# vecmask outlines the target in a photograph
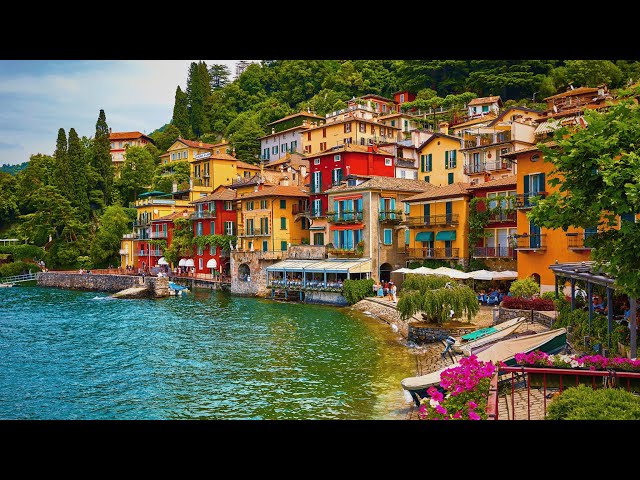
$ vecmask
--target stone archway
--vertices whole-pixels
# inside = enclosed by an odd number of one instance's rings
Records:
[[[240,281],[249,281],[251,272],[250,273],[250,268],[248,264],[244,263],[242,263],[238,268],[238,277]]]
[[[392,265],[388,263],[383,263],[380,267],[380,281],[386,281],[386,282],[390,281],[390,276],[393,269]]]

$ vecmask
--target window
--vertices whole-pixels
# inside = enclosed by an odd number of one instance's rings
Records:
[[[322,130],[322,137],[325,138],[326,138],[327,134],[326,136],[327,131],[325,126]]]
[[[287,241],[281,241],[281,250],[283,251],[287,251]]]
[[[215,256],[216,254],[216,247],[214,245],[210,245],[209,249],[209,253],[211,256]]]
[[[448,184],[453,184],[454,182],[454,173],[448,173]]]
[[[261,200],[260,203],[260,209],[267,209],[267,200]]]
[[[373,125],[371,125],[371,134],[374,135],[375,133],[375,126]]]
[[[318,158],[314,159],[314,165],[320,165],[320,160],[321,159]]]
[[[408,120],[404,120],[404,130],[407,131],[409,130]]]
[[[404,103],[405,101],[405,96],[404,94],[400,94],[400,98],[399,103]]]
[[[424,181],[428,183],[430,183],[430,176],[424,176]]]
[[[334,155],[334,162],[337,162],[341,160],[341,156],[339,155]]]
[[[314,245],[324,245],[324,233],[314,233],[313,242]]]
[[[274,155],[278,154],[278,146],[273,146],[272,148],[272,152]]]
[[[203,255],[203,251],[202,247],[198,246],[197,249],[197,255]]]
[[[489,111],[489,107],[488,105],[484,105],[483,107],[482,105],[482,112],[485,113]]]
[[[366,132],[366,124],[361,122],[359,124],[359,132],[364,133]]]
[[[416,181],[418,178],[418,172],[419,171],[415,170],[413,172],[413,177]]]
[[[383,243],[386,245],[391,245],[392,243],[392,229],[384,229],[383,232]]]
[[[405,170],[401,170],[400,173],[400,178],[406,178],[406,172]]]
[[[280,222],[281,227],[280,225],[281,230],[286,230],[287,226],[286,217],[281,217]]]
[[[457,163],[456,158],[456,150],[447,150],[449,151],[445,151],[445,169],[451,169],[456,168]]]
[[[268,242],[267,240],[263,240],[262,243],[262,251],[268,251]]]
[[[304,147],[304,151],[306,154],[310,154],[311,152],[311,145],[307,145]]]
[[[362,137],[360,139],[360,145],[365,145],[365,139],[366,138]]]
[[[188,157],[188,151],[184,151],[183,154],[183,159],[187,159]]]
[[[230,211],[234,210],[233,201],[225,201],[224,204],[224,209],[228,211]]]
[[[175,160],[175,153],[172,153],[171,155],[171,159],[172,161]]]
[[[119,144],[119,148],[122,149],[123,147],[123,142],[120,141]]]
[[[321,142],[320,145],[320,149],[321,151],[325,151],[327,148],[327,143],[325,142]]]
[[[249,251],[253,251],[253,241],[249,241],[248,244]]]
[[[312,216],[317,217],[321,216],[322,212],[322,203],[321,199],[316,199],[314,200],[313,201],[313,205]]]
[[[392,166],[393,162],[392,163],[392,158],[385,158],[385,166]]]
[[[284,153],[286,150],[286,144],[281,144],[281,146],[280,153]]]
[[[225,234],[228,235],[233,235],[234,233],[234,222],[230,221],[225,221],[224,225],[225,227]]]
[[[202,234],[202,222],[197,222],[196,230],[196,234],[197,236],[201,236]]]
[[[248,235],[253,235],[254,231],[254,220],[252,219],[247,219],[246,222],[246,232],[244,232]]]
[[[320,171],[317,171],[313,172],[313,179],[311,187],[312,187],[312,192],[315,193],[320,193],[322,189],[321,180],[321,173]]]
[[[382,106],[382,111],[385,112],[387,111],[387,106],[388,105],[384,104]]]
[[[391,126],[394,127],[395,127],[395,120],[391,120]]]
[[[540,159],[540,155],[539,154],[535,154],[531,156],[530,160],[531,162],[535,162],[539,160]]]
[[[342,169],[340,168],[336,168],[338,169],[333,169],[332,174],[332,181],[333,185],[339,185],[342,179]]]
[[[281,199],[280,202],[280,208],[282,209],[286,209],[286,199]]]
[[[409,229],[405,229],[405,245],[407,245],[408,246],[410,242],[410,231]]]
[[[198,260],[198,269],[201,270],[203,269],[203,260],[204,259],[200,258]]]
[[[297,140],[295,140],[291,142],[291,146],[290,151],[292,152],[296,152],[297,150]]]
[[[268,217],[264,217],[260,219],[260,225],[261,233],[269,235],[269,221]]]
[[[310,141],[311,141],[311,132],[307,132],[307,140]],[[310,145],[309,148],[310,150]]]
[[[254,209],[254,202],[252,201],[247,201],[246,204],[246,210],[248,210],[249,211]]]
[[[431,172],[432,170],[432,154],[424,154],[426,155],[421,155],[421,171],[424,172]]]
[[[216,222],[212,221],[210,223],[210,234],[213,235],[215,234],[215,223]]]
[[[381,136],[385,136],[385,129],[384,127],[380,127],[380,134]]]
[[[344,133],[350,133],[351,131],[351,124],[352,123],[348,122],[344,124]]]

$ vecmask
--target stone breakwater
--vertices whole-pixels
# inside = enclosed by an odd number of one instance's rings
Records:
[[[353,308],[364,312],[368,312],[391,325],[395,325],[404,339],[408,338],[409,326],[409,322],[402,320],[400,314],[396,308],[392,303],[374,299],[375,297],[366,298],[353,305]]]
[[[81,290],[108,292],[118,292],[129,288],[146,286],[148,295],[153,298],[159,298],[169,296],[168,278],[145,277],[126,275],[122,275],[74,273],[40,272],[37,283],[39,286]]]

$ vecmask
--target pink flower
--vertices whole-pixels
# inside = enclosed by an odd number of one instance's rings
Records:
[[[471,410],[469,412],[469,418],[472,420],[480,420],[481,418],[477,413]]]
[[[452,418],[456,419],[460,419],[462,416],[462,411],[457,411],[453,416]]]
[[[427,406],[425,404],[421,404],[419,408],[419,413],[423,414],[426,413],[427,409]]]
[[[447,410],[443,407],[440,405],[439,405],[435,407],[435,409],[439,414],[443,415],[447,415]]]
[[[474,409],[478,407],[477,403],[473,402],[474,401],[469,401],[468,406],[469,404],[470,409]]]

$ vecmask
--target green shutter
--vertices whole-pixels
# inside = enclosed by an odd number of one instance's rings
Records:
[[[448,184],[453,184],[454,182],[454,174],[452,173],[448,173]]]
[[[410,241],[410,231],[411,230],[407,229],[405,231],[405,244],[408,245],[409,245]]]
[[[449,167],[449,151],[445,151],[445,169],[448,169]]]
[[[425,182],[429,183],[430,181],[430,176],[425,176],[424,179]]]
[[[287,242],[285,241],[281,241],[281,249],[282,251],[286,251],[287,249]]]
[[[424,204],[423,215],[424,223],[428,224],[429,222],[430,224],[430,204]]]
[[[452,153],[452,168],[455,168],[457,165],[457,157],[456,150],[453,150]]]
[[[432,171],[432,154],[428,154],[427,158],[428,164],[427,168],[429,172]]]
[[[286,217],[281,217],[281,228],[282,230],[286,230]]]
[[[445,203],[445,212],[447,216],[450,216],[452,213],[452,203],[453,202],[449,201]]]
[[[529,182],[530,176],[528,175],[524,175],[523,179],[524,185],[524,189],[523,191],[525,199],[528,195],[529,191]]]
[[[425,172],[425,155],[421,155],[421,172]]]
[[[392,230],[390,229],[384,229],[384,243],[388,245],[392,244]]]
[[[543,173],[539,174],[538,175],[538,191],[540,192],[544,192],[546,187],[545,186],[545,174]]]
[[[262,247],[263,251],[268,251],[268,242],[267,240],[263,240],[262,244],[263,248]]]

